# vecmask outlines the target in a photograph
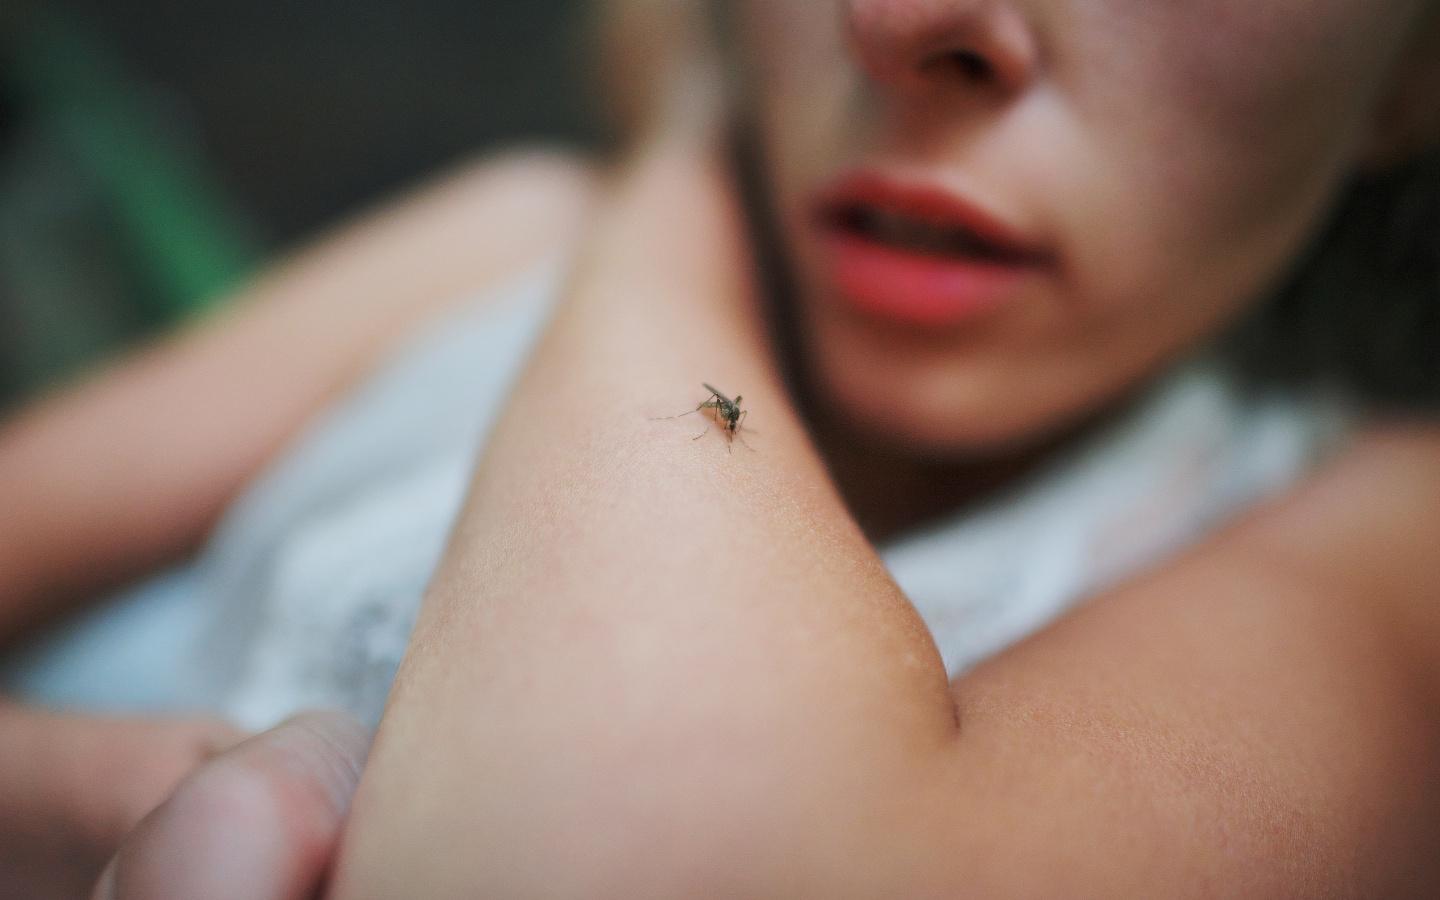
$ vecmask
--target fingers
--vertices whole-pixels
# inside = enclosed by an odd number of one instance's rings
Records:
[[[291,720],[220,755],[194,773],[127,838],[95,888],[94,900],[174,900],[202,897],[212,900],[298,900],[312,896],[323,882],[369,747],[370,734],[343,715],[310,713]]]
[[[209,759],[239,742],[246,735],[225,722],[207,719],[121,718],[54,712],[12,704],[0,698],[0,896],[36,898],[83,896],[123,839],[143,817],[171,795],[180,781]]]
[[[181,781],[208,761],[245,740],[248,734],[221,720],[77,719],[69,753],[78,753],[84,765],[82,784],[87,796],[76,798],[93,830],[90,836],[105,849],[102,860],[110,855],[143,818],[170,796]]]

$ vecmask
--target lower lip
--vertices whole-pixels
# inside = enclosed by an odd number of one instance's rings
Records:
[[[933,328],[960,325],[991,313],[1016,295],[1018,284],[1035,270],[1030,266],[928,255],[899,249],[848,232],[830,231],[825,235],[824,250],[833,285],[862,313],[899,323]]]

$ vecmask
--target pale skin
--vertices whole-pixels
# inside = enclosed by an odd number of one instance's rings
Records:
[[[338,896],[1038,895],[1421,895],[1435,880],[1428,828],[1440,814],[1433,714],[1440,629],[1431,601],[1440,585],[1430,550],[1440,535],[1440,437],[1422,427],[1378,430],[1296,492],[950,684],[916,614],[890,582],[805,437],[765,351],[728,190],[704,132],[660,133],[620,173],[594,227],[553,329],[537,352],[479,468],[465,512],[430,595],[359,796],[333,891]],[[651,418],[684,406],[701,378],[744,395],[762,433],[754,454],[733,454]],[[120,895],[151,896],[118,878]]]

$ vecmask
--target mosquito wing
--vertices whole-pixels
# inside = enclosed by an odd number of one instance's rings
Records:
[[[733,405],[733,401],[708,383],[702,383],[702,386],[717,398],[727,405]]]

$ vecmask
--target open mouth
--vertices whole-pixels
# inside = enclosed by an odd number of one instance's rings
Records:
[[[881,244],[894,249],[925,255],[1009,265],[1036,265],[1048,262],[1048,252],[985,210],[941,188],[897,183],[874,174],[856,173],[842,177],[821,194],[814,208],[821,229]]]
[[[812,209],[814,226],[823,246],[822,274],[838,296],[868,315],[910,325],[929,327],[957,325],[996,308],[1019,296],[1021,283],[1052,268],[1053,258],[1049,250],[974,204],[943,189],[897,183],[878,175],[862,173],[845,176],[821,193]]]
[[[892,208],[850,202],[825,209],[821,214],[822,228],[875,242],[895,249],[924,255],[1008,265],[1028,265],[1042,261],[1038,253],[988,239],[965,224],[948,224],[926,220]]]

